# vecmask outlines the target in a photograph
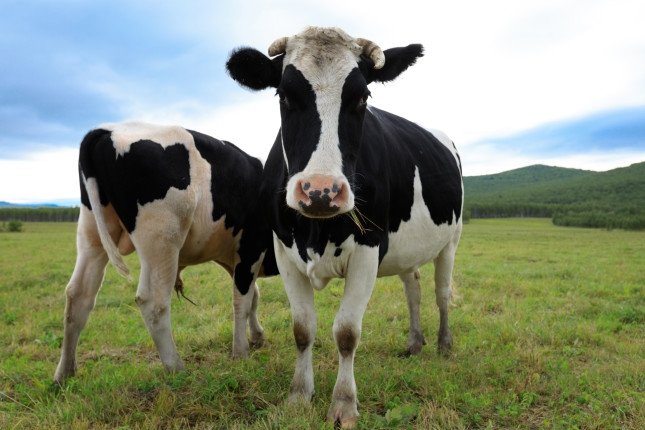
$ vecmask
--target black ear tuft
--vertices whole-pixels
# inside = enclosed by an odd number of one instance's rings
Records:
[[[270,87],[278,87],[280,80],[281,72],[282,56],[277,57],[272,60],[254,48],[245,47],[236,49],[232,52],[226,64],[227,71],[232,78],[242,85],[253,90],[261,90]]]
[[[415,64],[417,58],[422,57],[424,49],[421,44],[412,44],[405,47],[390,48],[384,51],[385,59],[385,65],[380,69],[373,69],[373,63],[367,65],[368,67],[361,67],[361,69],[366,75],[368,83],[375,81],[380,82],[385,82],[392,81],[409,67]]]

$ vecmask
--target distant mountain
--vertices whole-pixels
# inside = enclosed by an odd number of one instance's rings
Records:
[[[51,203],[41,203],[35,204],[37,203],[31,204],[19,204],[2,201],[0,201],[0,207],[3,208],[27,208],[48,207],[59,207],[58,205]]]
[[[598,172],[539,165],[535,165],[491,175],[464,177],[465,199],[465,209],[474,217],[523,216],[546,216],[553,217],[555,223],[563,224],[600,227],[645,228],[645,161],[627,167],[615,169],[604,172]]]
[[[76,199],[62,199],[60,200],[55,200],[52,202],[46,202],[24,203],[13,203],[4,201],[0,201],[0,208],[55,208],[62,207],[60,208],[79,206],[79,201]]]
[[[541,165],[534,165],[494,174],[466,177],[464,179],[466,192],[474,196],[499,193],[515,189],[525,189],[525,187],[537,184],[556,183],[569,179],[596,173],[596,172],[584,170]]]

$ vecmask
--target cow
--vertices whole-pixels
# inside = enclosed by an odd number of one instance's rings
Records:
[[[166,371],[177,371],[184,368],[171,334],[170,304],[173,287],[184,294],[180,273],[186,266],[214,260],[233,277],[234,330],[232,357],[246,357],[250,353],[246,330],[248,320],[251,344],[259,347],[265,336],[256,314],[259,292],[255,283],[257,276],[278,274],[273,254],[272,233],[257,205],[263,164],[232,144],[182,127],[132,122],[102,125],[86,134],[80,145],[79,168],[81,203],[77,232],[77,256],[74,270],[67,287],[62,352],[54,377],[54,382],[61,383],[76,372],[76,349],[79,336],[93,307],[109,259],[120,274],[129,278],[129,271],[121,256],[137,251],[141,266],[139,281],[135,299]]]
[[[425,341],[420,327],[419,312],[420,299],[419,266],[434,261],[436,298],[440,313],[438,348],[444,353],[450,350],[453,340],[447,323],[454,259],[462,228],[463,189],[460,159],[454,144],[444,133],[427,130],[403,118],[368,105],[369,83],[392,81],[423,55],[423,46],[418,44],[384,50],[368,39],[354,38],[338,28],[308,27],[299,34],[278,39],[269,46],[268,57],[252,47],[234,49],[226,63],[230,76],[243,86],[253,90],[275,88],[279,97],[281,126],[265,164],[261,198],[267,210],[274,237],[275,256],[290,304],[297,357],[289,398],[310,400],[314,392],[312,350],[316,329],[314,290],[322,290],[331,278],[345,278],[344,294],[333,324],[333,334],[338,352],[339,368],[327,419],[344,428],[355,427],[358,418],[356,386],[353,369],[355,352],[361,336],[362,319],[377,277],[397,274],[404,283],[410,319],[407,353],[418,354]]]

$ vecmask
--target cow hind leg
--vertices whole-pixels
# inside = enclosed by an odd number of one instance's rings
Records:
[[[453,270],[456,246],[449,245],[442,250],[434,262],[435,268],[435,286],[436,302],[439,309],[440,317],[440,321],[438,335],[438,350],[441,355],[448,355],[451,351],[453,342],[448,322],[448,313],[449,305],[452,295],[452,272]]]
[[[140,255],[141,265],[140,278],[135,300],[139,307],[145,323],[158,351],[161,360],[166,370],[171,371],[183,371],[184,365],[176,349],[171,330],[170,304],[172,294],[177,278],[179,249],[174,244],[155,239],[156,240],[146,240],[141,246],[137,246]]]
[[[250,331],[250,343],[253,348],[257,348],[261,347],[264,343],[265,339],[264,335],[264,331],[257,317],[257,310],[260,294],[257,284],[254,284],[253,288],[254,292],[250,311],[248,319]]]
[[[420,320],[420,308],[421,294],[419,282],[420,274],[418,270],[399,275],[404,284],[406,297],[409,313],[409,331],[407,347],[402,356],[407,356],[419,354],[426,342],[421,329]]]
[[[86,324],[90,313],[94,306],[96,297],[103,279],[108,258],[106,253],[100,243],[93,221],[89,219],[86,213],[82,210],[77,236],[77,258],[73,274],[66,288],[66,300],[64,326],[64,335],[60,359],[54,377],[54,381],[60,384],[67,378],[74,375],[76,370],[76,350],[80,333]]]

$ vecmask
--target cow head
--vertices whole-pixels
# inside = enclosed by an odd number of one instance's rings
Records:
[[[278,39],[270,45],[268,52],[272,59],[252,48],[240,48],[232,53],[227,63],[227,68],[232,78],[247,88],[258,90],[270,87],[276,88],[280,100],[282,152],[289,179],[286,185],[286,204],[309,218],[326,218],[350,211],[354,208],[354,192],[352,186],[363,129],[363,122],[369,94],[368,84],[375,81],[384,82],[394,79],[422,56],[422,45],[414,45],[382,51],[375,43],[365,39],[353,38],[338,28],[309,27],[297,35]]]

